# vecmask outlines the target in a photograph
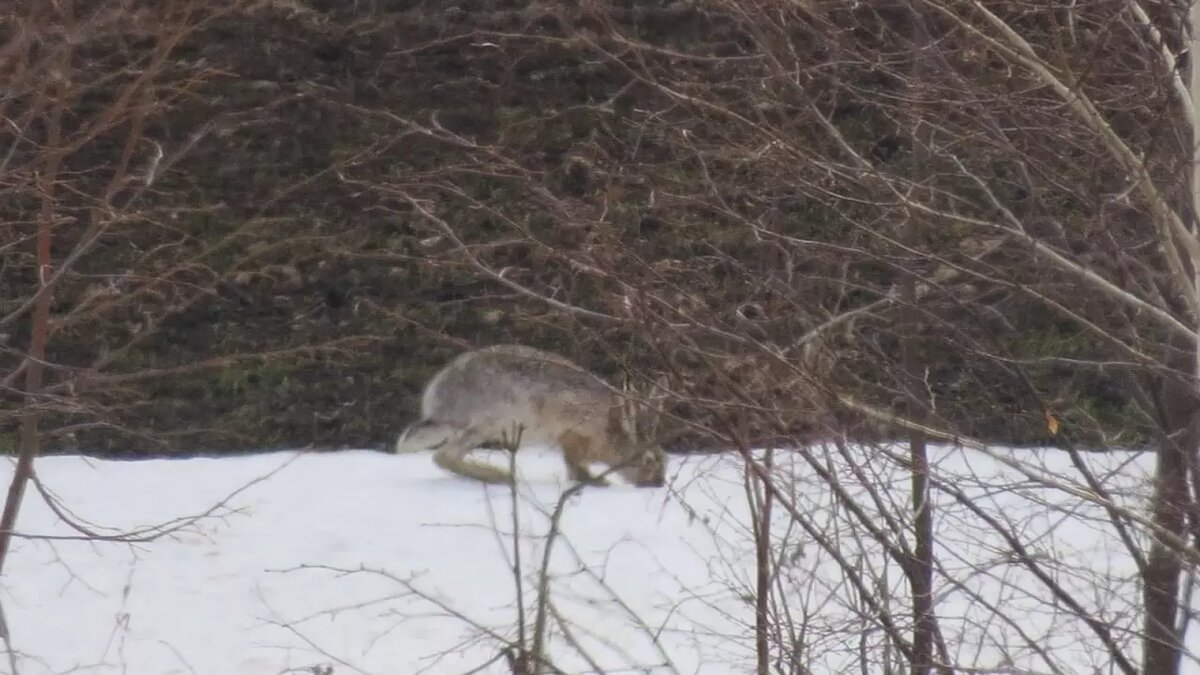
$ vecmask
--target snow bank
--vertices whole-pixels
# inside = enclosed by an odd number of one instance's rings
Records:
[[[59,456],[38,461],[39,476],[73,513],[100,527],[134,530],[219,507],[214,513],[164,538],[137,544],[30,538],[17,541],[0,594],[25,675],[71,672],[147,675],[309,672],[322,663],[337,673],[442,673],[505,672],[498,645],[517,636],[509,493],[442,473],[424,455],[392,456],[363,450],[321,454],[276,453],[232,458],[118,462]],[[568,503],[551,560],[553,598],[559,617],[550,653],[566,672],[588,672],[593,666],[627,672],[745,673],[753,662],[753,550],[742,466],[736,454],[673,459],[671,489],[588,489]],[[1062,490],[1041,486],[992,458],[958,448],[934,447],[935,478],[948,488],[938,493],[939,613],[950,652],[958,664],[996,670],[1014,664],[1036,672],[1107,673],[1109,661],[1095,633],[1030,575],[994,524],[1012,532],[1089,613],[1114,626],[1114,639],[1136,651],[1136,571],[1103,511]],[[866,528],[843,507],[850,498],[880,527],[907,510],[907,474],[885,453],[856,447],[848,456],[820,446],[806,453],[776,453],[778,469],[796,477],[788,498],[807,530],[776,504],[773,537],[780,553],[780,582],[812,672],[854,672],[864,649],[883,671],[886,643],[846,564],[904,628],[907,584]],[[531,604],[550,511],[566,483],[559,460],[550,452],[521,454],[520,525],[525,604]],[[1110,487],[1133,505],[1144,490],[1150,458],[1100,454],[1087,460]],[[75,536],[31,489],[17,529],[29,535]],[[1067,483],[1080,481],[1067,457],[1050,451],[1005,451]],[[838,487],[818,478],[814,465],[830,470]],[[953,495],[969,496],[978,513]]]

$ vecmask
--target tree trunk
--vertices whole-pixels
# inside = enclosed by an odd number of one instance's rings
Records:
[[[937,627],[933,603],[933,514],[930,500],[927,440],[924,432],[915,429],[908,431],[914,544],[906,572],[913,601],[913,656],[910,666],[910,675],[928,675],[934,664],[934,649]],[[907,392],[905,413],[909,419],[924,423],[926,417],[923,393],[922,363],[914,337],[918,329],[915,308],[917,297],[915,270],[901,284],[901,299],[914,319],[903,326],[902,345],[902,367]],[[914,127],[912,135],[911,181],[920,184],[927,169],[927,131],[923,122],[919,89],[913,96]],[[928,38],[918,8],[912,7],[912,81],[919,88],[924,76],[924,51]],[[920,234],[914,214],[910,214],[901,236],[908,245],[916,247],[919,243]],[[926,197],[918,191],[917,199]]]
[[[1171,365],[1180,378],[1167,380],[1160,388],[1159,413],[1165,436],[1158,452],[1153,494],[1152,515],[1154,523],[1164,530],[1182,537],[1186,534],[1187,516],[1192,505],[1188,477],[1200,439],[1200,344],[1194,339],[1189,343],[1177,340],[1178,354],[1190,354],[1190,358],[1176,357]],[[1179,629],[1176,625],[1183,568],[1182,560],[1170,547],[1156,540],[1152,543],[1143,575],[1144,633],[1143,672],[1170,675],[1179,672],[1179,658],[1182,652]],[[1197,117],[1196,106],[1200,101],[1200,71],[1193,58],[1189,58],[1189,92],[1193,116],[1190,122],[1192,142],[1190,188],[1192,231],[1200,230],[1200,173],[1194,165],[1200,154],[1196,141],[1200,136],[1200,121]],[[1200,45],[1196,29],[1200,22],[1200,3],[1192,2],[1188,19],[1192,56]],[[1193,288],[1180,289],[1184,293],[1200,293],[1200,261],[1191,260]]]
[[[53,292],[50,286],[53,276],[51,244],[56,217],[56,187],[63,158],[62,143],[62,121],[68,84],[60,79],[57,89],[58,98],[52,103],[46,122],[46,135],[43,147],[44,165],[39,178],[40,206],[35,243],[38,281],[38,295],[32,311],[29,350],[26,360],[25,409],[22,413],[18,460],[0,518],[0,574],[3,569],[11,544],[12,536],[26,487],[33,474],[34,460],[40,450],[39,421],[39,400],[43,383],[46,349],[49,333],[49,316]],[[61,72],[66,72],[72,50],[63,49],[59,57]],[[65,18],[71,18],[73,8],[68,1],[57,7]]]
[[[1185,536],[1186,515],[1190,506],[1188,479],[1188,453],[1194,452],[1198,439],[1196,422],[1197,398],[1193,386],[1173,381],[1162,385],[1160,396],[1160,416],[1168,436],[1158,450],[1152,509],[1153,520],[1158,527],[1181,537]],[[1151,545],[1146,567],[1143,571],[1144,645],[1143,672],[1166,675],[1177,673],[1179,648],[1175,626],[1183,562],[1170,546],[1155,540]]]

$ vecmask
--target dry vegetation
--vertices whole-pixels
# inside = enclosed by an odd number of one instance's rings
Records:
[[[687,443],[734,448],[743,454],[758,513],[759,672],[769,672],[781,646],[772,638],[775,575],[768,512],[798,510],[786,496],[787,478],[750,449],[816,439],[906,439],[912,499],[889,521],[846,507],[902,571],[912,600],[904,623],[875,606],[878,625],[910,672],[953,671],[937,617],[932,490],[959,496],[928,473],[925,442],[942,438],[981,448],[994,439],[1048,442],[1071,456],[1083,486],[1063,488],[1101,508],[1137,563],[1143,595],[1140,657],[1093,624],[1118,672],[1174,673],[1191,611],[1179,598],[1200,557],[1199,463],[1200,249],[1193,161],[1196,86],[1185,62],[1190,8],[1182,3],[742,2],[427,7],[363,2],[338,9],[273,2],[34,3],[0,23],[0,210],[1,441],[20,457],[1,530],[11,530],[21,492],[40,450],[85,442],[155,450],[213,444],[380,442],[415,410],[411,395],[429,371],[460,347],[510,339],[556,349],[604,374],[666,382]],[[1116,506],[1079,454],[1137,443],[1158,454],[1153,499],[1143,510]],[[1060,603],[1069,596],[1008,531],[1011,549]]]

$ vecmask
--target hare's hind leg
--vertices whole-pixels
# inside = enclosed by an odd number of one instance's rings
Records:
[[[559,442],[567,469],[569,478],[574,481],[591,485],[604,486],[609,485],[608,481],[602,477],[594,476],[587,467],[590,453],[590,441],[582,435],[569,430],[562,435]]]
[[[491,484],[507,484],[512,482],[513,477],[510,471],[470,458],[469,454],[487,439],[476,432],[468,430],[448,440],[435,450],[433,457],[435,463],[445,470],[472,479]]]
[[[462,433],[462,429],[431,420],[423,419],[407,427],[399,437],[393,449],[393,453],[400,454],[415,453],[434,449],[439,447]]]

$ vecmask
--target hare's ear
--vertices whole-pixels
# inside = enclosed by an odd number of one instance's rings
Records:
[[[639,438],[638,409],[636,398],[636,394],[630,384],[628,375],[624,375],[622,382],[620,401],[620,422],[622,430],[631,438],[635,439]]]
[[[646,441],[655,441],[659,435],[667,397],[667,389],[664,385],[665,376],[660,376],[653,382],[648,391],[641,401],[639,407],[638,421],[639,439]]]

